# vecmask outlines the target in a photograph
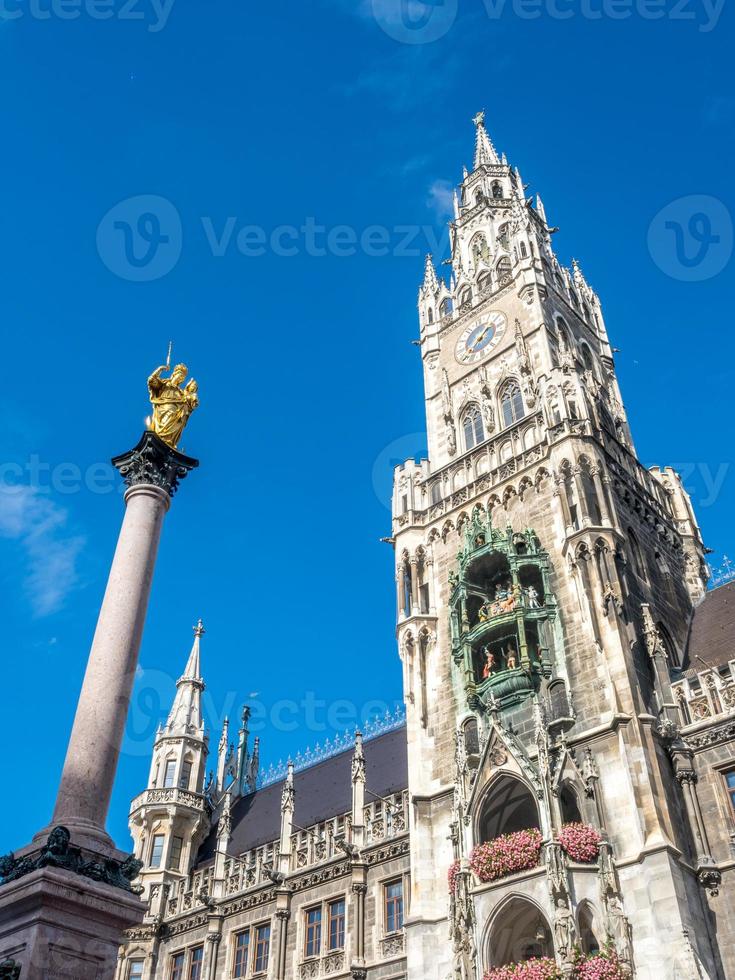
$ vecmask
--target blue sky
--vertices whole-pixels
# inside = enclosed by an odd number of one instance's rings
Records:
[[[666,4],[662,20],[641,0],[496,3],[462,0],[397,8],[397,0],[263,4],[175,0],[170,8],[68,0],[4,1],[0,32],[3,121],[0,309],[4,330],[0,549],[5,670],[3,784],[12,803],[0,817],[0,851],[21,845],[50,818],[66,741],[123,508],[106,460],[136,443],[147,409],[145,378],[164,358],[170,337],[200,383],[201,407],[188,428],[183,447],[201,459],[167,516],[141,655],[141,672],[108,825],[119,843],[127,846],[127,803],[146,783],[151,735],[186,659],[196,617],[206,620],[203,657],[213,744],[222,718],[249,697],[263,706],[262,755],[275,762],[380,703],[400,702],[400,669],[394,643],[394,586],[388,505],[391,464],[425,449],[415,306],[424,253],[445,234],[450,189],[473,154],[472,114],[484,107],[492,137],[545,202],[563,262],[575,255],[602,298],[637,447],[644,462],[682,467],[714,559],[734,550],[731,415],[733,376],[731,220],[733,163],[732,6],[713,21],[711,3]],[[678,262],[667,244],[666,219],[704,240],[721,239],[702,263]],[[167,236],[159,266],[146,267],[146,241],[130,254],[119,246],[126,225],[154,243]]]

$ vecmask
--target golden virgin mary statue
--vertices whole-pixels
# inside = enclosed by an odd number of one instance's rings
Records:
[[[187,376],[188,370],[185,364],[178,364],[172,369],[169,378],[161,378],[162,372],[170,370],[168,365],[159,366],[148,379],[148,389],[153,411],[152,417],[148,418],[148,428],[170,447],[175,449],[191,414],[199,403],[197,382],[191,378],[183,388],[182,385]]]

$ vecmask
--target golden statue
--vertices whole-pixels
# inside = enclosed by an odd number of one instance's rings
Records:
[[[197,382],[192,379],[182,388],[183,383],[187,376],[188,370],[185,364],[178,364],[171,370],[168,363],[157,368],[148,379],[148,389],[153,411],[152,417],[147,420],[149,430],[153,432],[170,447],[175,449],[192,412],[196,409],[199,403]],[[172,370],[168,378],[161,378],[162,372]]]

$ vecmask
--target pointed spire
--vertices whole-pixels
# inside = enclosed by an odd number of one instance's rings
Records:
[[[524,227],[527,222],[527,214],[525,200],[520,197],[516,189],[513,188],[511,199],[511,226],[514,233]]]
[[[200,618],[194,629],[194,641],[183,674],[176,683],[177,691],[165,728],[165,734],[191,734],[202,730],[201,701],[201,693],[205,687],[200,670],[200,640],[205,631]]]
[[[583,292],[589,289],[581,269],[577,260],[573,257],[572,261],[573,281],[575,285],[580,292]]]
[[[487,132],[484,125],[485,114],[483,109],[473,119],[476,129],[476,141],[474,163],[474,170],[485,164],[499,164],[500,160]]]
[[[453,211],[455,220],[459,218],[459,202],[456,187],[453,192]]]
[[[439,285],[431,253],[427,253],[425,261],[425,272],[422,287],[424,291],[428,291],[431,295],[438,289]]]
[[[225,716],[218,748],[216,787],[218,792],[222,792],[225,784],[229,749],[229,718]]]
[[[536,202],[537,202],[536,207],[538,213],[544,224],[547,224],[547,218],[544,205],[540,195],[537,195]]]

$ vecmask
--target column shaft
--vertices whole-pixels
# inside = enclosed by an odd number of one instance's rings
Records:
[[[130,488],[125,495],[126,509],[94,637],[70,739],[52,822],[107,843],[109,839],[104,829],[128,710],[163,519],[170,503],[169,495],[163,488],[141,483]]]

